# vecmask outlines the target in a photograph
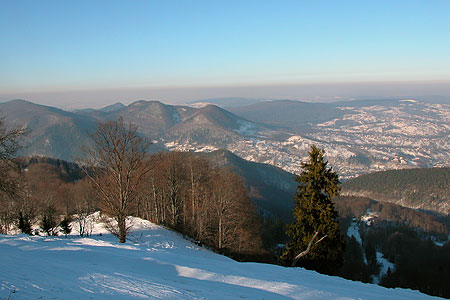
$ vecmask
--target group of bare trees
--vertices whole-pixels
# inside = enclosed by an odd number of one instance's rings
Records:
[[[189,153],[169,152],[149,156],[146,150],[150,144],[139,135],[136,126],[120,119],[99,124],[95,133],[91,135],[94,144],[86,151],[91,160],[85,163],[86,173],[99,197],[102,210],[115,219],[116,227],[109,225],[110,230],[118,236],[121,243],[125,242],[128,228],[126,222],[127,216],[135,215],[172,228],[190,236],[195,239],[220,251],[238,253],[250,252],[261,248],[261,240],[259,236],[259,225],[255,206],[249,199],[241,178],[228,169],[217,169],[210,167],[207,161]]]
[[[25,130],[22,128],[8,128],[5,123],[3,118],[0,118],[0,214],[1,218],[0,223],[0,233],[7,233],[12,221],[13,216],[11,212],[16,209],[15,199],[21,196],[21,187],[20,189],[21,179],[20,172],[13,160],[21,147],[20,144],[20,137],[24,136]]]
[[[16,187],[17,191],[13,194],[2,194],[0,198],[1,205],[0,210],[2,217],[0,224],[0,233],[8,234],[14,226],[24,233],[31,234],[39,233],[50,235],[60,234],[60,223],[66,216],[75,222],[77,232],[82,236],[89,235],[92,230],[92,222],[89,216],[98,209],[98,198],[90,182],[86,179],[77,180],[61,175],[61,170],[56,164],[57,160],[36,159],[32,164],[24,159],[17,159],[12,162],[16,176],[17,183]],[[39,231],[32,232],[32,225]]]
[[[114,222],[109,224],[109,229],[118,236],[120,242],[125,242],[129,225],[127,221],[128,216],[137,216],[174,229],[192,238],[221,252],[240,254],[255,253],[262,250],[260,220],[255,206],[249,198],[242,179],[229,169],[211,167],[207,161],[191,153],[171,152],[149,155],[147,151],[149,143],[139,135],[135,126],[120,119],[99,124],[96,131],[91,134],[93,144],[84,150],[88,159],[83,162],[84,175],[79,178],[72,178],[63,174],[59,161],[37,161],[25,163],[16,160],[14,164],[12,158],[19,147],[17,142],[22,133],[21,131],[8,131],[0,123],[0,155],[1,163],[0,168],[1,218],[0,233],[7,233],[13,224],[25,233],[32,234],[32,225],[37,223],[41,225],[41,233],[54,236],[61,231],[61,221],[75,220],[75,228],[80,235],[89,235],[92,229],[91,214],[100,208],[107,216],[113,217]]]
[[[260,225],[255,206],[248,197],[242,179],[229,169],[225,168],[212,168],[207,161],[190,153],[174,152],[155,154],[150,160],[152,168],[146,175],[143,186],[140,191],[135,203],[136,215],[154,222],[168,226],[190,236],[201,243],[206,244],[222,252],[247,253],[261,249]]]

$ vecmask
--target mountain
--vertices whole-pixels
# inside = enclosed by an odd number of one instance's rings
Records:
[[[259,99],[250,98],[236,97],[228,97],[224,98],[220,98],[206,99],[192,101],[187,103],[189,106],[196,107],[202,107],[210,104],[218,106],[224,108],[237,107],[244,106],[260,102],[265,100]]]
[[[450,168],[423,168],[400,170],[391,170],[363,175],[349,180],[343,184],[342,195],[352,195],[368,197],[379,201],[392,202],[407,207],[432,211],[446,214],[450,214]]]
[[[342,117],[343,112],[332,105],[323,103],[311,103],[288,100],[278,100],[274,101],[268,101],[260,102],[246,106],[229,108],[229,110],[239,116],[255,122],[260,122],[296,131],[301,131],[311,126],[307,125],[311,123],[315,124],[331,120],[337,118]]]
[[[32,132],[27,142],[28,147],[21,154],[49,155],[58,158],[71,159],[80,155],[78,149],[86,140],[86,129],[92,130],[98,121],[122,118],[139,126],[140,133],[155,142],[155,150],[163,149],[202,152],[223,148],[247,160],[275,165],[291,173],[301,172],[301,162],[306,160],[311,144],[325,149],[330,165],[339,173],[342,179],[348,179],[359,175],[382,170],[424,167],[442,167],[449,166],[450,105],[426,103],[411,99],[383,100],[364,100],[334,103],[308,103],[296,101],[265,101],[243,107],[232,108],[228,111],[213,105],[207,105],[201,108],[167,105],[157,101],[137,101],[126,106],[117,105],[112,111],[88,110],[69,112],[36,105],[25,114],[21,114],[19,109],[11,109],[19,103],[2,103],[0,107],[5,115],[17,124],[28,124],[31,119],[46,120],[51,113],[61,128],[51,126],[42,121],[36,121],[29,126]]]
[[[195,109],[189,107],[173,106],[164,104],[158,101],[147,101],[141,100],[132,103],[121,109],[114,111],[107,115],[108,118],[115,119],[121,116],[127,121],[131,122],[139,127],[139,131],[146,136],[152,139],[160,138],[168,130],[180,122],[195,111]]]
[[[111,105],[109,105],[104,107],[100,109],[99,110],[103,112],[110,112],[115,111],[121,109],[125,107],[125,105],[119,102],[116,103]]]
[[[243,159],[225,150],[219,150],[207,153],[199,153],[200,156],[206,158],[214,167],[228,167],[243,178],[246,186],[249,191],[249,196],[262,212],[271,216],[277,217],[286,222],[292,221],[292,212],[294,195],[296,190],[297,183],[295,181],[295,176],[281,169],[270,165],[252,162]]]
[[[171,128],[166,135],[167,140],[175,141],[180,144],[191,143],[207,145],[213,146],[219,148],[226,148],[229,144],[234,142],[239,139],[241,135],[250,136],[256,135],[262,128],[262,126],[239,117],[225,110],[214,105],[208,105],[199,109],[179,123]]]
[[[0,104],[0,109],[6,117],[6,121],[15,126],[26,126],[30,133],[26,138],[26,146],[21,155],[38,155],[47,156],[69,160],[74,160],[82,156],[81,148],[89,140],[87,132],[95,131],[97,122],[117,119],[121,117],[139,127],[139,132],[148,138],[155,141],[155,150],[162,150],[166,148],[165,144],[172,145],[188,145],[192,144],[222,148],[240,139],[257,134],[259,130],[263,130],[263,126],[243,119],[214,105],[208,105],[199,109],[186,106],[177,106],[167,105],[157,101],[137,101],[127,106],[116,104],[112,107],[101,110],[90,109],[70,112],[21,100],[15,100]]]
[[[94,119],[78,114],[43,105],[39,105],[23,100],[13,100],[5,103],[0,103],[0,112],[5,117],[6,123],[16,127],[25,127],[28,133],[24,139],[24,149],[18,154],[23,155],[36,155],[60,158],[66,160],[75,160],[83,155],[81,147],[89,143],[90,139],[87,132],[92,131],[97,127]]]
[[[93,214],[94,227],[93,234],[88,237],[76,237],[76,224],[73,222],[74,234],[68,238],[18,235],[12,236],[0,235],[0,252],[2,256],[0,264],[1,299],[134,299],[138,298],[159,299],[267,299],[282,300],[295,299],[299,300],[314,299],[318,300],[357,299],[376,300],[380,299],[393,300],[414,300],[437,299],[419,292],[400,288],[389,289],[374,285],[328,276],[298,268],[287,268],[274,265],[255,263],[240,263],[196,245],[175,232],[141,219],[135,218],[128,219],[135,225],[126,244],[118,244],[117,239],[106,231],[98,220],[99,214]]]

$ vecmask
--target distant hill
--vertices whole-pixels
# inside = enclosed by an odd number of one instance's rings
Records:
[[[186,117],[194,113],[195,109],[186,107],[167,105],[157,101],[147,101],[141,100],[132,103],[122,109],[114,111],[106,116],[112,119],[116,119],[122,116],[127,121],[131,122],[139,127],[139,131],[146,136],[153,139],[158,138],[171,128],[182,121]]]
[[[36,165],[46,165],[50,167],[46,171],[50,171],[56,175],[60,180],[67,182],[71,182],[79,180],[85,177],[85,174],[79,165],[75,163],[53,158],[37,156],[32,157],[25,157],[17,158],[16,161],[22,170],[26,170],[29,166]],[[51,174],[41,174],[47,176]]]
[[[52,157],[73,161],[83,157],[82,146],[89,144],[88,132],[94,132],[98,122],[116,119],[123,117],[125,121],[138,125],[140,133],[150,139],[159,141],[152,146],[154,151],[165,150],[164,141],[175,141],[180,144],[187,142],[191,143],[211,145],[217,148],[225,147],[228,143],[236,141],[243,135],[250,135],[261,126],[243,119],[214,105],[208,105],[201,108],[167,105],[157,101],[137,101],[126,106],[120,103],[98,110],[94,109],[87,109],[70,112],[51,107],[36,104],[23,100],[14,100],[0,104],[0,113],[5,116],[6,122],[13,126],[26,127],[29,133],[24,140],[25,146],[19,155],[36,155]]]
[[[447,238],[450,229],[449,218],[445,219],[441,217],[414,209],[402,206],[394,203],[377,201],[366,197],[354,196],[340,196],[335,201],[338,212],[340,217],[350,219],[354,217],[359,221],[362,216],[367,216],[369,212],[376,216],[375,221],[376,224],[383,223],[396,224],[394,225],[406,226],[412,229],[419,230],[432,234],[439,235],[442,237]]]
[[[243,178],[252,200],[257,204],[259,208],[273,216],[277,217],[286,222],[290,222],[292,219],[293,200],[296,189],[295,175],[284,171],[281,169],[270,165],[252,162],[242,159],[228,151],[224,150],[218,150],[207,153],[197,153],[202,157],[206,158],[213,165],[217,167],[229,167],[235,172]]]
[[[385,201],[394,203],[411,208],[428,210],[446,214],[450,214],[450,168],[421,168],[417,169],[391,170],[367,174],[359,176],[344,183],[342,193],[345,195],[354,195],[368,197],[380,201]]]
[[[235,114],[242,117],[255,122],[261,122],[272,125],[298,131],[311,126],[307,123],[314,123],[314,124],[331,120],[342,116],[343,115],[342,111],[332,105],[323,103],[312,103],[288,100],[278,100],[274,101],[266,101],[253,104],[247,106],[231,108],[229,110]]]
[[[116,103],[111,105],[109,105],[98,110],[105,112],[110,112],[115,111],[121,109],[125,107],[125,105],[119,102]]]
[[[262,126],[239,117],[215,105],[208,105],[199,109],[179,123],[169,129],[165,137],[171,140],[175,140],[181,143],[185,143],[194,142],[200,144],[206,144],[214,146],[218,148],[225,148],[229,144],[239,139],[241,135],[251,136],[255,134]]]
[[[250,98],[236,97],[226,97],[224,98],[218,98],[206,99],[191,101],[187,103],[189,105],[195,107],[202,107],[211,104],[224,108],[237,107],[244,106],[260,102],[265,100],[259,99]]]
[[[96,128],[96,121],[89,117],[79,114],[62,110],[52,107],[42,105],[38,105],[24,100],[13,100],[5,103],[0,103],[0,113],[4,116],[7,123],[13,126],[25,127],[29,133],[26,136],[23,150],[18,153],[21,155],[37,155],[61,158],[65,160],[75,160],[82,156],[81,146],[89,143],[90,139],[87,132],[92,131]]]
[[[359,99],[361,100],[340,101],[332,103],[333,106],[338,107],[361,107],[380,106],[398,106],[404,103],[405,100],[397,99]],[[413,100],[413,101],[418,102],[414,100]]]
[[[139,100],[126,106],[119,103],[100,109],[84,109],[70,112],[21,100],[16,100],[0,104],[0,114],[5,116],[8,123],[29,128],[29,134],[24,140],[26,146],[20,154],[49,156],[73,161],[82,156],[81,147],[89,143],[87,131],[94,132],[97,123],[120,118],[139,126],[139,134],[153,141],[153,150],[206,151],[223,148],[249,160],[276,165],[291,173],[300,172],[300,161],[307,159],[307,152],[312,144],[325,149],[330,164],[344,179],[375,171],[415,167],[448,167],[450,155],[448,148],[450,105],[424,103],[413,99],[393,100],[363,100],[334,103],[310,103],[286,100],[274,101],[263,101],[226,110],[216,105],[209,104],[198,108],[187,106],[169,105],[156,101]],[[238,102],[245,98],[232,98]],[[226,104],[229,99],[222,99]]]

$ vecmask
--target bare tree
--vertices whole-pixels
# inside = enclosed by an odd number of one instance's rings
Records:
[[[246,210],[245,203],[249,203],[249,199],[243,186],[242,179],[237,175],[233,173],[230,169],[225,168],[217,170],[217,173],[212,182],[212,193],[209,205],[212,212],[211,217],[212,224],[216,229],[211,232],[215,232],[214,238],[216,242],[216,246],[219,251],[221,251],[226,248],[235,248],[238,241],[236,237],[246,218],[245,211]]]
[[[298,254],[293,260],[291,264],[291,267],[295,267],[297,263],[298,260],[302,257],[310,253],[312,247],[319,243],[327,237],[327,235],[324,236],[318,240],[314,243],[314,242],[317,237],[319,233],[317,230],[308,244],[307,249]]]
[[[138,127],[130,123],[126,124],[122,118],[118,120],[108,121],[104,123],[100,122],[95,132],[90,135],[93,141],[93,146],[86,150],[90,159],[89,164],[97,169],[92,172],[85,168],[87,174],[99,196],[103,209],[109,214],[114,217],[117,224],[117,230],[120,243],[125,243],[127,231],[126,218],[130,213],[144,175],[150,170],[147,158],[147,150],[150,143],[140,136],[137,131]]]
[[[89,182],[84,179],[77,182],[73,187],[74,201],[73,206],[74,204],[73,210],[76,216],[75,216],[74,220],[77,225],[78,232],[81,237],[90,235],[93,229],[94,224],[91,215],[97,208],[97,196],[93,190]]]
[[[0,233],[7,233],[11,222],[13,213],[12,212],[14,208],[14,199],[18,197],[20,178],[20,173],[16,165],[13,161],[17,152],[21,148],[20,139],[25,133],[25,128],[16,128],[8,129],[4,121],[4,118],[0,118],[0,212],[1,216],[0,229]]]

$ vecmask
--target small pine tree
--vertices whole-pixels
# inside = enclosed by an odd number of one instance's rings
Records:
[[[70,216],[65,216],[63,220],[60,222],[59,226],[61,227],[60,231],[67,237],[67,235],[71,233],[72,229],[71,225],[70,224],[72,220]]]
[[[327,167],[328,162],[324,160],[325,151],[312,145],[309,155],[309,161],[302,164],[302,173],[295,178],[298,183],[298,188],[295,197],[294,216],[295,220],[293,224],[289,225],[286,233],[291,239],[287,244],[284,252],[281,258],[290,265],[296,255],[307,249],[309,243],[317,231],[319,237],[328,236],[319,243],[314,245],[306,256],[301,257],[295,265],[327,274],[336,274],[343,263],[343,258],[345,245],[345,241],[340,233],[340,229],[338,221],[338,215],[331,198],[338,196],[340,191],[339,181],[337,173],[332,171],[332,167]]]
[[[32,227],[31,220],[30,220],[24,216],[25,215],[21,212],[19,212],[18,216],[19,218],[18,227],[21,231],[23,233],[30,235],[32,235]]]
[[[57,231],[55,230],[58,225],[56,218],[56,211],[52,205],[49,205],[43,212],[41,216],[42,217],[40,227],[42,231],[46,232],[48,236],[53,235],[57,235]]]

